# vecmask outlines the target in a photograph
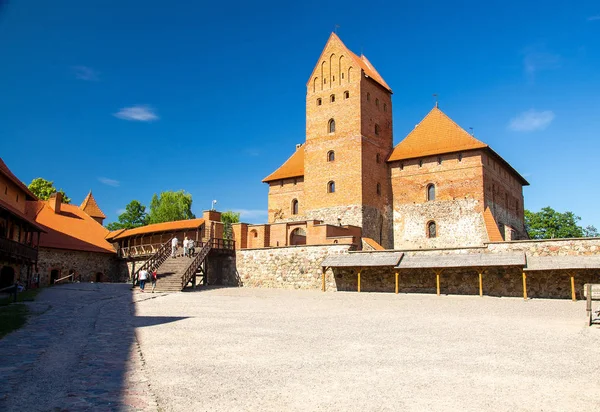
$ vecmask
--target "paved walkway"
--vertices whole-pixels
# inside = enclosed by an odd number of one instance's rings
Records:
[[[143,358],[134,331],[134,307],[130,286],[123,284],[86,284],[82,283],[58,286],[44,290],[30,306],[30,311],[39,313],[33,316],[26,326],[0,340],[0,411],[69,411],[92,410],[157,411],[157,406],[153,389],[145,375]],[[143,300],[145,295],[132,295]]]

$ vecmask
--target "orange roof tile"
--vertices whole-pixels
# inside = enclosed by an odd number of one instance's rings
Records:
[[[304,176],[304,147],[300,146],[291,157],[287,159],[282,166],[281,166],[274,172],[262,180],[265,183],[276,180],[295,177],[299,177]]]
[[[90,191],[80,206],[80,209],[87,213],[89,216],[99,218],[105,219],[106,217],[99,207],[95,199],[92,194],[91,189]]]
[[[0,173],[4,174],[4,175],[22,190],[26,195],[26,200],[36,200],[38,199],[28,188],[25,184],[16,177],[0,157]]]
[[[375,250],[385,250],[385,248],[379,244],[379,243],[372,239],[370,238],[364,237],[361,239]]]
[[[35,219],[38,224],[42,225],[47,233],[42,235],[40,239],[40,246],[43,247],[72,250],[96,252],[109,253],[117,253],[112,245],[104,239],[109,231],[97,222],[91,217],[77,206],[68,204],[61,204],[61,211],[57,215],[47,202],[43,201],[32,201],[29,203],[38,203],[30,205],[29,210],[38,211]]]
[[[497,224],[488,206],[486,208],[483,214],[485,224],[488,236],[490,242],[500,242],[504,241]]]
[[[348,49],[336,33],[332,32],[327,42],[335,41],[339,42],[342,47],[347,51],[349,57],[354,61],[356,65],[360,67],[367,76],[371,78],[391,93],[392,91],[391,89],[384,80],[367,58],[364,55],[358,56]],[[309,86],[313,76],[311,72],[311,78],[307,81],[307,86]],[[321,54],[319,61],[323,58]]]
[[[445,153],[449,153],[482,148],[487,148],[488,146],[475,138],[459,126],[437,107],[434,107],[425,117],[394,149],[388,160],[389,161],[394,161]]]
[[[121,233],[128,229],[118,229],[116,230],[110,231],[105,237],[106,240],[110,242],[117,236]]]
[[[127,229],[114,237],[110,238],[112,241],[129,237],[140,235],[171,231],[176,231],[190,229],[195,229],[201,227],[205,221],[201,218],[196,219],[180,220],[178,221],[166,222],[148,225],[132,229]]]

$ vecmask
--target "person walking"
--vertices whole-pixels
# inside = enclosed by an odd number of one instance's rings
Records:
[[[157,272],[155,269],[152,273],[151,277],[152,285],[152,293],[154,293],[157,282]]]
[[[139,274],[139,278],[140,288],[141,292],[144,292],[145,284],[148,278],[148,272],[146,269],[142,269]]]
[[[188,254],[190,258],[195,254],[195,243],[193,239],[189,239],[188,244]]]
[[[172,258],[176,258],[178,244],[178,240],[176,236],[172,239],[171,246],[172,244]]]
[[[188,245],[189,241],[187,235],[184,239],[183,244],[184,252],[184,256],[187,257],[188,255]]]

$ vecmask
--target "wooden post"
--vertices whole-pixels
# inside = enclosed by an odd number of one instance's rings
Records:
[[[398,276],[399,276],[398,272],[395,272],[395,293],[398,294],[399,292],[399,281]]]
[[[527,281],[526,283],[527,276],[525,272],[525,271],[522,272],[523,286],[523,295],[524,299],[527,299]]]
[[[436,282],[437,296],[440,296],[440,276],[443,270],[439,269],[435,271],[436,275]]]
[[[326,267],[323,267],[322,270],[322,291],[325,292],[326,290]]]
[[[571,281],[571,292],[572,300],[575,301],[577,300],[576,295],[575,284],[575,280],[574,273],[571,273],[570,279]]]
[[[357,273],[357,277],[358,287],[357,291],[360,292],[361,292],[361,270],[359,269]]]
[[[480,269],[478,270],[479,278],[479,294],[481,298],[483,295],[482,277],[483,271],[484,270]]]

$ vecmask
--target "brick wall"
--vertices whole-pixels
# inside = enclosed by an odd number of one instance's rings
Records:
[[[305,207],[304,198],[304,177],[284,179],[269,183],[268,206],[268,222],[272,223],[285,221],[304,220]],[[292,202],[295,198],[298,202],[298,215],[292,215]]]

